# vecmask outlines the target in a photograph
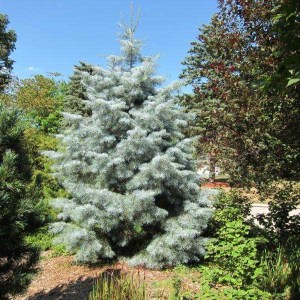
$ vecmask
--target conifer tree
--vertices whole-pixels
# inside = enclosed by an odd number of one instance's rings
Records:
[[[36,250],[26,245],[24,239],[30,230],[30,222],[35,222],[37,215],[34,205],[30,199],[26,199],[25,186],[28,176],[26,168],[24,148],[22,150],[22,141],[24,128],[22,128],[18,111],[13,109],[8,109],[0,104],[0,299],[7,299],[10,295],[18,292],[25,288],[28,283],[31,276],[38,257]]]
[[[88,99],[87,103],[93,113],[86,117],[74,114],[64,113],[65,119],[71,124],[61,136],[64,151],[47,154],[57,160],[56,167],[57,175],[70,195],[69,199],[54,199],[54,206],[60,210],[59,216],[60,222],[53,223],[52,230],[58,235],[56,241],[67,245],[68,249],[75,251],[77,260],[83,262],[95,262],[99,259],[127,257],[132,264],[157,268],[165,266],[198,261],[204,254],[205,239],[202,235],[211,213],[207,196],[200,192],[192,158],[191,140],[185,138],[182,131],[187,124],[187,116],[180,110],[173,92],[179,88],[177,84],[162,88],[157,87],[163,82],[163,78],[155,75],[156,65],[156,57],[142,57],[141,52],[142,42],[135,37],[137,22],[132,19],[130,25],[121,24],[123,32],[120,36],[122,54],[118,56],[114,55],[108,57],[108,68],[95,67],[95,74],[85,73],[83,78],[87,88]]]
[[[94,69],[92,65],[84,62],[80,62],[80,64],[74,66],[74,74],[70,78],[70,82],[69,82],[67,95],[65,98],[65,111],[67,112],[76,113],[84,115],[90,114],[90,110],[85,105],[84,101],[88,100],[86,88],[82,81],[82,77],[85,72],[91,75],[93,74]]]

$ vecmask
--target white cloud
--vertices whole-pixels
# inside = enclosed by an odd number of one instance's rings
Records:
[[[39,69],[33,66],[30,66],[26,69],[31,72],[38,71]]]

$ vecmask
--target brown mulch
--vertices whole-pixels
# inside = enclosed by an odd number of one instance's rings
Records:
[[[90,267],[85,265],[78,265],[73,262],[73,256],[67,256],[51,257],[51,251],[45,251],[37,267],[37,273],[33,279],[27,290],[24,294],[13,297],[12,300],[82,300],[87,298],[95,279],[104,272],[111,272],[118,271],[138,274],[141,278],[145,278],[147,284],[151,284],[155,282],[160,282],[172,278],[172,271],[163,271],[140,269],[130,267],[124,263],[116,263],[112,265],[106,265],[94,267]]]
[[[104,271],[104,267],[92,268],[74,264],[72,256],[51,257],[51,251],[45,251],[37,267],[37,273],[28,288],[26,294],[12,298],[16,300],[46,300],[65,299],[63,300],[72,299],[85,299],[92,285],[93,281],[100,273]]]
[[[208,188],[228,188],[231,186],[228,183],[224,182],[206,182],[202,183],[201,187]]]

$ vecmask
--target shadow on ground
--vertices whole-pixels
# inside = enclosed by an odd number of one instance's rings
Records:
[[[29,297],[28,300],[80,300],[87,299],[90,292],[95,281],[95,277],[84,277],[72,282],[70,282],[67,284],[60,285],[50,290],[41,292],[38,293]],[[121,269],[108,269],[102,273],[98,280],[113,280],[119,277],[121,273]]]
[[[50,290],[41,292],[38,293],[29,297],[28,300],[80,300],[87,299],[89,292],[91,289],[95,278],[91,277],[87,278],[79,278],[78,280],[62,285],[56,287]]]

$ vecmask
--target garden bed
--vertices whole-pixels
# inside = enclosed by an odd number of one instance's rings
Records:
[[[109,265],[99,265],[94,267],[83,265],[78,265],[73,262],[73,256],[69,255],[60,256],[56,257],[52,257],[52,251],[44,251],[37,267],[37,273],[33,279],[27,290],[24,294],[11,298],[14,300],[79,300],[86,299],[92,287],[93,283],[97,277],[104,272],[119,271],[129,273],[133,273],[145,280],[154,299],[169,299],[170,294],[172,293],[174,277],[179,278],[182,282],[181,290],[187,290],[191,292],[197,292],[199,288],[199,279],[196,283],[193,281],[199,277],[199,272],[190,268],[185,267],[165,270],[161,271],[129,267],[127,264],[121,262]]]

